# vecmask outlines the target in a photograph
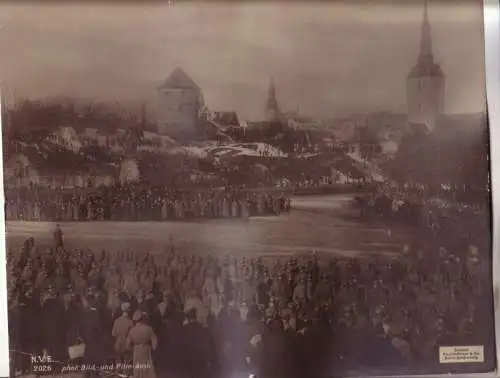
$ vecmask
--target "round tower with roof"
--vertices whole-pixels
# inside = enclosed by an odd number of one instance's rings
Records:
[[[158,133],[180,139],[190,139],[195,138],[199,135],[200,111],[204,106],[204,100],[201,90],[195,82],[180,68],[176,68],[158,89],[159,95],[159,110]]]
[[[411,124],[425,124],[430,132],[435,126],[437,118],[444,113],[445,95],[444,91],[445,87],[445,77],[441,68],[434,60],[432,45],[431,28],[428,18],[428,2],[425,0],[423,21],[421,28],[421,33],[420,50],[416,64],[412,69],[407,78],[407,92],[408,122]]]

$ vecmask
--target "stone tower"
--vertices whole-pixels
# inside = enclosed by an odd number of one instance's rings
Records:
[[[438,64],[434,60],[432,46],[431,27],[428,18],[428,5],[427,0],[425,0],[423,21],[421,28],[421,33],[420,50],[416,64],[412,69],[407,78],[407,94],[408,122],[411,124],[426,124],[428,131],[432,131],[435,126],[437,118],[444,112],[444,98],[445,78],[443,72]]]
[[[280,120],[281,116],[281,112],[280,111],[278,102],[276,98],[276,93],[274,81],[271,77],[271,80],[268,92],[268,98],[266,104],[265,113],[266,117],[266,121],[276,121]]]
[[[199,133],[200,111],[204,106],[204,100],[201,90],[191,78],[180,68],[176,68],[158,89],[159,95],[159,109],[158,132],[178,139],[196,139]]]

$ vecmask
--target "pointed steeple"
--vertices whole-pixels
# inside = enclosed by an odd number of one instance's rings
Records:
[[[271,99],[275,99],[276,95],[275,85],[274,83],[274,79],[275,78],[271,77],[270,86],[268,92],[268,98]]]
[[[275,79],[271,78],[270,85],[268,91],[268,98],[266,104],[266,117],[268,121],[274,121],[280,118],[280,111],[277,99],[276,98],[276,91],[275,87],[274,80]]]
[[[418,60],[422,63],[433,63],[434,58],[433,57],[432,45],[431,28],[430,23],[428,17],[428,0],[423,0],[425,1],[424,6],[424,11],[423,20],[421,28],[421,33],[420,52]]]
[[[445,76],[440,66],[434,60],[432,45],[431,28],[428,16],[428,0],[424,0],[423,20],[421,26],[421,32],[420,49],[417,61],[407,77],[407,90],[408,120],[410,124],[417,125],[424,125],[429,132],[434,129],[438,118],[444,111],[444,102]]]
[[[431,77],[445,77],[439,65],[435,63],[434,59],[432,42],[431,31],[431,27],[428,16],[428,0],[424,0],[424,6],[423,19],[421,27],[421,31],[420,50],[416,64],[410,72],[408,78]]]

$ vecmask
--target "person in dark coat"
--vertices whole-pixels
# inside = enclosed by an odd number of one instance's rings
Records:
[[[193,308],[186,313],[186,324],[184,324],[182,332],[182,348],[184,356],[183,359],[183,370],[187,373],[186,377],[193,378],[201,378],[207,376],[207,372],[210,368],[208,361],[207,338],[206,331],[201,324],[196,321],[197,317],[196,309]]]
[[[324,319],[319,320],[321,321],[316,320],[309,325],[304,333],[302,341],[304,356],[300,367],[307,372],[307,376],[323,376],[327,372],[332,371],[336,363],[335,358],[338,352],[332,344],[335,339],[330,324]]]
[[[66,357],[66,353],[64,349],[65,343],[65,311],[64,306],[56,295],[54,291],[53,287],[49,286],[47,296],[42,305],[42,322],[43,326],[42,330],[43,348],[47,350],[48,355],[57,360],[62,361]]]
[[[58,249],[64,250],[63,232],[61,229],[59,224],[57,224],[54,233],[54,237],[56,251]]]
[[[257,300],[258,304],[263,306],[267,308],[269,304],[269,295],[270,285],[268,280],[267,277],[263,276],[257,286]]]
[[[96,307],[96,303],[95,298],[91,297],[82,299],[83,311],[81,321],[79,334],[80,338],[86,346],[85,351],[85,361],[90,364],[94,364],[99,365],[103,358],[102,351],[102,336],[106,334],[105,330],[102,329],[101,321],[99,313]],[[97,376],[97,371],[87,371],[88,376],[93,377]]]
[[[404,361],[400,352],[392,343],[390,338],[384,335],[373,335],[368,341],[369,348],[371,352],[368,359],[364,359],[369,367],[376,368],[380,368],[389,371],[395,368],[403,366]]]
[[[288,378],[300,378],[299,371],[298,355],[299,351],[299,340],[302,341],[298,338],[297,334],[291,325],[290,319],[286,319],[288,320],[284,320],[285,329],[284,330],[285,334],[284,337],[286,341],[287,349],[287,355],[289,358],[289,364],[288,368],[289,372]]]
[[[369,368],[386,369],[389,371],[394,368],[403,366],[404,361],[400,351],[392,344],[392,340],[387,334],[382,327],[374,328],[367,322],[362,325],[363,326],[357,328],[355,332],[353,332],[352,338],[355,343],[351,345],[359,352],[355,354],[355,359],[363,362],[363,367]]]
[[[243,323],[240,318],[240,313],[236,308],[230,307],[220,317],[218,327],[219,345],[221,345],[222,358],[221,363],[223,366],[221,367],[228,376],[232,376],[241,372],[245,367],[245,355],[248,341],[245,332],[246,330]]]
[[[79,336],[80,328],[80,324],[82,320],[83,311],[81,301],[79,297],[75,294],[69,293],[69,298],[67,304],[65,316],[66,318],[66,346],[69,347],[76,344],[78,340]]]
[[[161,359],[159,366],[160,368],[167,369],[167,371],[182,372],[184,368],[185,361],[183,361],[184,353],[184,346],[179,347],[178,340],[181,340],[184,335],[184,327],[183,323],[184,319],[184,313],[179,312],[175,312],[167,319],[164,325],[164,337],[162,343],[158,346],[160,347]]]
[[[39,301],[33,294],[32,288],[26,288],[24,294],[19,299],[19,316],[21,327],[18,328],[19,336],[19,344],[18,349],[26,353],[33,354],[40,353],[42,345],[41,334],[41,329],[39,325],[40,305]],[[31,366],[32,365],[27,357],[23,359],[23,371],[29,371]]]
[[[277,318],[271,321],[268,329],[263,338],[263,357],[262,361],[263,377],[276,378],[287,378],[292,376],[293,372],[293,357],[292,350],[288,344],[288,336]]]

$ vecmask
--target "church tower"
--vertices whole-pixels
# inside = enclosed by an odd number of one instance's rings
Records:
[[[412,69],[407,78],[407,92],[408,122],[411,124],[426,124],[428,131],[432,131],[435,127],[437,118],[444,112],[444,99],[445,77],[439,65],[435,63],[432,46],[431,27],[428,18],[428,2],[425,0],[423,21],[421,28],[421,33],[420,50],[416,64]]]
[[[280,111],[278,102],[276,98],[276,92],[274,82],[275,81],[271,78],[270,86],[268,92],[268,99],[267,99],[265,112],[266,116],[266,121],[278,121],[281,117],[281,113]]]

